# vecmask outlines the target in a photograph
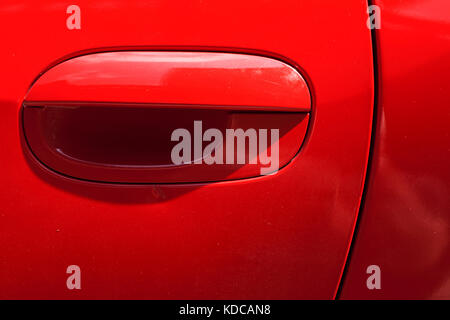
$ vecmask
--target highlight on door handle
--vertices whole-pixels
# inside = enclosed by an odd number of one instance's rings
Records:
[[[79,179],[102,182],[135,183],[183,183],[220,181],[254,177],[275,172],[289,163],[298,152],[306,134],[311,108],[311,98],[306,82],[297,70],[282,61],[257,55],[207,52],[173,52],[126,51],[90,54],[64,61],[45,72],[32,86],[23,102],[23,127],[25,139],[34,156],[49,168],[61,174]]]

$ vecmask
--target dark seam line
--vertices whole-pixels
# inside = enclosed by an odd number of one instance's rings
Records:
[[[365,207],[369,183],[371,179],[371,173],[377,128],[377,122],[379,110],[379,61],[378,53],[379,49],[377,45],[376,30],[374,27],[371,31],[372,52],[373,58],[374,90],[374,100],[372,120],[372,127],[370,140],[369,153],[364,184],[363,189],[360,206],[351,241],[349,250],[342,275],[335,298],[337,301],[341,297],[343,286],[344,285],[353,253],[354,246],[359,232],[359,227]],[[368,0],[368,6],[373,5],[374,0]]]

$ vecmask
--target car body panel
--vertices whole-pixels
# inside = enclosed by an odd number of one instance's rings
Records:
[[[450,2],[425,0],[408,2],[396,0],[375,0],[375,4],[382,9],[382,28],[376,31],[378,58],[379,92],[373,154],[366,188],[364,204],[340,297],[346,299],[450,299],[450,168],[450,83],[448,76],[450,69],[450,25],[449,20]],[[381,290],[369,290],[365,284],[369,275],[365,272],[369,265],[379,265],[381,276]]]
[[[0,194],[0,298],[123,298],[190,299],[207,298],[260,299],[333,298],[337,289],[349,246],[360,202],[369,150],[373,102],[373,75],[370,31],[366,26],[366,1],[350,1],[344,6],[334,1],[200,1],[77,1],[81,11],[81,30],[68,30],[65,25],[67,3],[44,1],[29,2],[14,0],[0,3],[0,26],[4,33],[1,52],[2,76],[0,96],[1,130],[0,134],[2,179]],[[312,95],[312,117],[303,149],[288,166],[274,175],[246,180],[207,184],[173,185],[117,185],[79,181],[53,173],[36,161],[24,142],[20,127],[19,111],[25,96],[33,82],[44,72],[60,62],[83,54],[121,50],[175,50],[247,53],[276,58],[297,68],[306,79]],[[81,290],[68,290],[66,286],[66,268],[70,265],[80,265],[83,279]]]

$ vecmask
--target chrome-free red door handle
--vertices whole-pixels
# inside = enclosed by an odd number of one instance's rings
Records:
[[[293,67],[279,60],[255,55],[205,52],[136,52],[99,53],[82,56],[65,61],[48,70],[34,84],[24,99],[23,118],[24,133],[30,148],[38,159],[54,171],[76,178],[107,182],[150,183],[194,182],[218,181],[258,176],[265,164],[249,160],[245,163],[226,163],[224,154],[224,163],[206,164],[192,154],[192,162],[174,163],[171,154],[175,143],[172,134],[178,128],[192,129],[192,140],[197,139],[203,149],[209,142],[204,140],[204,133],[209,129],[218,129],[225,138],[227,129],[258,130],[279,129],[279,167],[286,165],[297,153],[305,135],[311,109],[310,94],[304,78]],[[194,125],[200,121],[202,126],[200,141],[194,135]],[[258,149],[258,153],[270,151],[270,140],[268,150]]]

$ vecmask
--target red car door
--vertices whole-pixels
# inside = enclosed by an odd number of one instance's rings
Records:
[[[70,20],[76,12],[65,3],[41,0],[32,2],[3,0],[0,6],[0,27],[3,31],[0,59],[2,74],[0,96],[1,120],[0,133],[2,181],[0,188],[0,298],[65,298],[232,299],[263,299],[334,298],[346,260],[361,199],[369,153],[374,95],[374,79],[371,32],[367,26],[367,2],[360,0],[348,1],[344,4],[334,1],[137,1],[131,0],[77,1],[79,22]],[[303,113],[284,131],[290,143],[280,142],[280,159],[284,151],[285,165],[272,175],[257,175],[232,168],[206,180],[208,167],[168,174],[154,172],[113,177],[105,171],[82,168],[80,162],[68,164],[43,160],[29,134],[28,114],[39,120],[39,108],[69,100],[77,105],[82,102],[111,105],[143,98],[143,102],[161,103],[161,113],[143,113],[141,119],[154,118],[153,125],[163,129],[198,120],[219,121],[224,114],[199,111],[200,102],[224,104],[234,110],[248,100],[270,109],[263,119],[246,109],[237,123],[275,123],[281,112],[274,101]],[[57,116],[37,124],[51,139],[62,139],[58,132],[69,132],[75,149],[86,155],[86,144],[97,140],[97,136],[81,137],[86,132],[100,132],[100,120],[112,116],[116,127],[127,121],[126,116],[113,117],[107,107],[99,111],[97,120],[68,115],[66,124]],[[192,55],[187,67],[195,75],[189,78],[186,70],[161,80],[147,97],[141,91],[150,79],[141,77],[134,53],[153,58],[146,75],[153,76],[164,63],[155,61],[155,54],[160,55],[169,70],[175,70],[170,54]],[[285,100],[272,100],[271,92],[290,92],[280,87],[283,69],[304,87],[294,100],[288,93]],[[69,290],[66,284],[67,268],[72,265],[80,266],[82,290]],[[243,78],[239,73],[252,68],[251,61],[260,61],[254,68],[257,86],[235,85]],[[149,142],[160,137],[142,127],[145,139],[161,152],[167,152],[164,142],[156,145]],[[97,63],[100,54],[122,57],[122,65]],[[120,145],[109,130],[103,137],[112,147]],[[227,60],[223,65],[205,61],[211,55]],[[166,104],[183,104],[182,110],[167,112]],[[158,158],[151,152],[141,156],[158,164]],[[237,90],[227,92],[228,75]],[[233,65],[237,55],[252,57]],[[206,77],[198,68],[208,65]],[[202,58],[198,65],[191,61],[196,57]],[[185,108],[192,98],[192,109]],[[134,147],[121,144],[122,150]],[[158,93],[164,101],[154,100]]]

